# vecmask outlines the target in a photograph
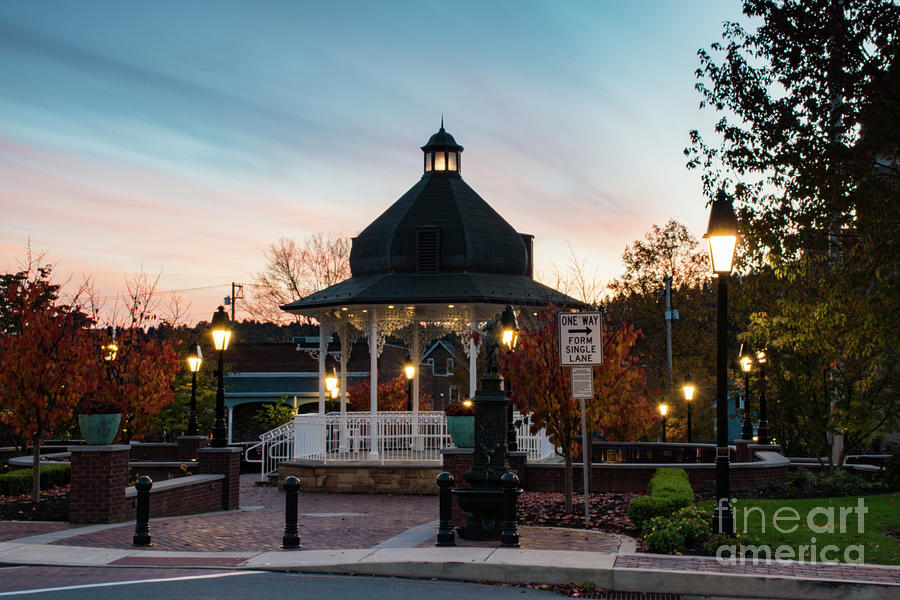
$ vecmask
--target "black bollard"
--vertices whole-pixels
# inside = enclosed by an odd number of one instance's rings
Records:
[[[503,474],[501,479],[504,490],[503,509],[503,519],[501,537],[501,547],[519,547],[519,536],[517,528],[517,496],[521,490],[518,488],[519,480],[515,473],[509,471]]]
[[[149,497],[151,488],[153,484],[152,479],[145,475],[139,477],[135,485],[137,492],[136,521],[135,532],[133,538],[133,545],[138,546],[151,546],[151,537],[149,531]]]
[[[298,499],[300,487],[300,483],[298,478],[294,476],[289,476],[284,480],[285,502],[285,529],[282,544],[282,549],[300,549],[300,541],[298,523]]]
[[[439,525],[436,546],[455,546],[455,535],[453,530],[452,519],[451,489],[455,480],[451,473],[445,471],[439,474],[437,478],[437,483],[439,487]]]

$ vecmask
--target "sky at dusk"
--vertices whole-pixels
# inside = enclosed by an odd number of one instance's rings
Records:
[[[697,173],[686,171],[683,153],[690,128],[710,130],[715,114],[699,110],[699,97],[694,90],[697,50],[720,38],[722,21],[741,18],[737,0],[663,0],[382,2],[232,1],[60,1],[4,0],[0,12],[0,270],[14,271],[29,239],[34,250],[48,250],[61,279],[92,274],[102,293],[111,297],[124,287],[124,277],[139,271],[161,275],[160,289],[177,291],[193,305],[189,321],[209,318],[234,281],[247,283],[264,266],[263,249],[282,236],[300,239],[318,231],[355,235],[421,178],[421,147],[444,119],[446,128],[465,149],[461,169],[464,179],[519,231],[535,235],[535,268],[546,274],[568,262],[568,245],[606,280],[621,273],[624,246],[673,217],[700,236],[708,216]]]

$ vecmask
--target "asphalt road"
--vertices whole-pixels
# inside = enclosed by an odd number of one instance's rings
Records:
[[[0,598],[32,598],[36,600],[109,600],[125,598],[132,600],[184,599],[197,600],[216,599],[253,600],[267,598],[316,598],[366,600],[392,600],[417,597],[432,600],[473,600],[485,598],[560,598],[558,594],[543,590],[442,581],[381,578],[366,576],[340,576],[238,571],[219,571],[180,569],[71,568],[47,567],[11,567],[0,569]]]

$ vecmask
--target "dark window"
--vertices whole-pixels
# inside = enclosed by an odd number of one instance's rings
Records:
[[[440,247],[440,230],[435,227],[417,228],[417,273],[439,273]]]

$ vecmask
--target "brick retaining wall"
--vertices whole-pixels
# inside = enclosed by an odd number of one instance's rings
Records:
[[[437,495],[438,491],[436,480],[442,468],[417,465],[382,465],[343,463],[338,465],[326,465],[313,461],[295,460],[280,463],[278,471],[278,486],[283,486],[284,479],[288,476],[297,476],[300,480],[301,490],[305,491],[351,493],[383,493]]]
[[[154,482],[150,492],[150,518],[167,516],[184,515],[222,510],[222,501],[225,475],[195,475],[166,481]],[[125,489],[126,509],[126,520],[136,519],[136,489],[132,486]]]
[[[668,467],[680,467],[686,470],[693,488],[697,490],[715,481],[715,463],[663,464],[641,464],[612,463],[591,465],[591,492],[616,492],[643,493],[657,468]],[[729,471],[732,490],[748,490],[759,489],[768,485],[786,483],[789,477],[789,460],[772,451],[756,451],[757,461],[731,464]],[[519,469],[520,481],[526,491],[560,492],[565,489],[564,475],[566,467],[561,463],[528,463]],[[467,487],[461,475],[471,467],[472,454],[455,449],[442,451],[445,470],[451,472],[456,480],[455,487]],[[574,463],[572,469],[573,490],[579,492],[583,490],[582,463]]]

